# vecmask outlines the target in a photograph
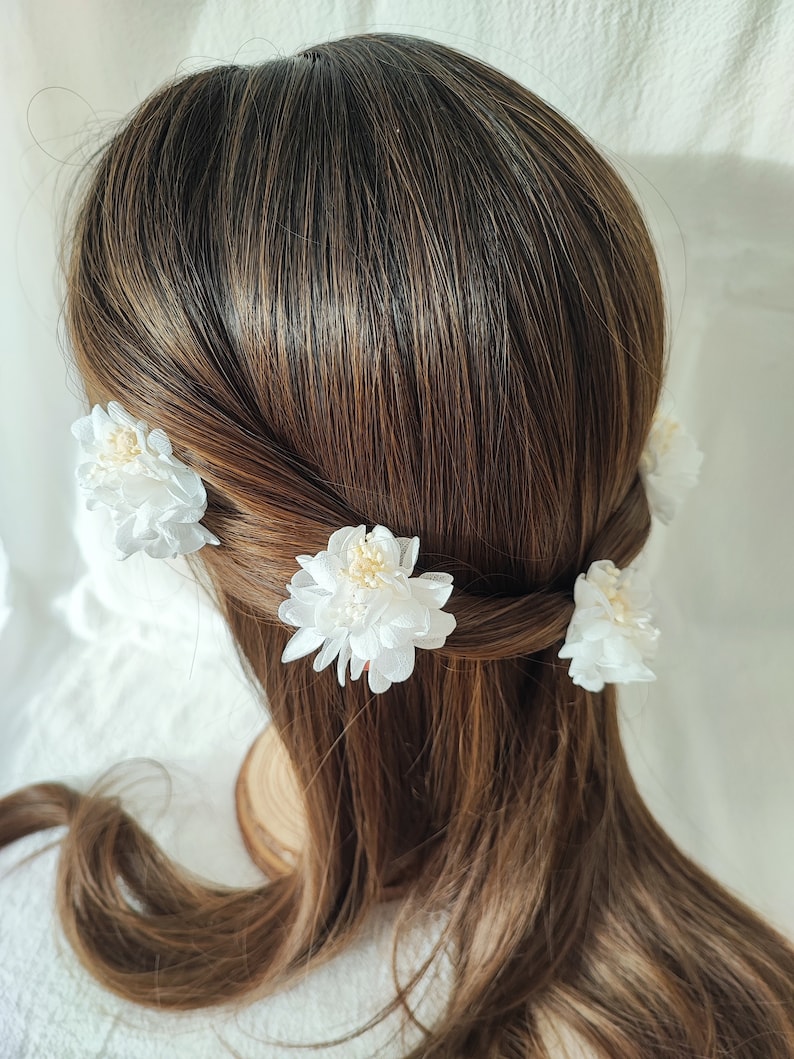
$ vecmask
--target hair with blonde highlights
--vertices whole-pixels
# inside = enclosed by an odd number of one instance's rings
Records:
[[[167,431],[178,455],[203,476],[209,498],[204,524],[223,542],[196,557],[257,684],[301,788],[306,842],[294,869],[253,890],[210,887],[173,865],[115,801],[52,784],[28,788],[0,802],[0,843],[66,822],[58,880],[61,921],[84,964],[107,987],[139,1003],[186,1010],[260,995],[342,949],[379,901],[398,895],[406,911],[442,911],[455,975],[445,1010],[412,1056],[511,1059],[548,1055],[543,1024],[564,1025],[606,1057],[794,1056],[794,951],[782,937],[681,853],[649,814],[629,773],[619,735],[614,688],[595,694],[573,685],[557,654],[571,617],[574,578],[597,558],[627,566],[647,542],[651,517],[637,469],[660,393],[665,365],[665,310],[656,256],[640,211],[620,177],[579,131],[539,98],[490,66],[436,42],[390,34],[366,34],[329,42],[252,67],[224,65],[171,82],[144,102],[103,150],[76,219],[68,267],[67,323],[76,361],[91,402],[121,401],[135,416]],[[278,660],[292,632],[276,619],[298,552],[319,552],[337,527],[364,523],[421,539],[420,566],[453,574],[456,627],[442,650],[420,652],[412,678],[374,697],[363,680],[340,687],[332,671]]]

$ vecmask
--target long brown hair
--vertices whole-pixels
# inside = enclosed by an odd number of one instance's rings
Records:
[[[638,471],[665,367],[665,311],[655,254],[640,212],[620,177],[579,131],[540,99],[496,70],[441,44],[407,36],[369,34],[337,40],[255,66],[222,66],[183,78],[149,97],[106,147],[76,219],[68,268],[67,322],[76,361],[91,402],[115,400],[170,435],[180,456],[203,476],[210,500],[204,523],[221,540],[194,564],[213,590],[294,767],[304,804],[308,837],[295,869],[252,891],[208,886],[172,865],[114,800],[50,784],[30,788],[0,802],[0,841],[68,822],[60,860],[59,907],[66,932],[86,966],[111,990],[141,1003],[186,1010],[260,995],[345,946],[377,903],[399,894],[407,924],[414,913],[442,912],[455,981],[444,1013],[414,1056],[512,1058],[547,1055],[543,1026],[566,1026],[603,1056],[794,1056],[794,952],[787,942],[685,857],[657,825],[638,795],[621,747],[613,688],[594,694],[574,686],[557,654],[571,615],[573,580],[596,558],[627,565],[645,545],[651,519]],[[454,574],[457,628],[442,650],[421,652],[411,679],[373,697],[362,680],[339,687],[334,672],[278,660],[291,632],[276,617],[299,552],[318,552],[335,528],[362,523],[421,538],[420,565]]]

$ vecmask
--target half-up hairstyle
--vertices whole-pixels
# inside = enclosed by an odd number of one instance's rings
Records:
[[[204,525],[222,541],[191,560],[212,588],[293,766],[306,814],[306,842],[293,869],[250,891],[207,886],[172,864],[114,801],[49,785],[30,788],[0,802],[0,840],[66,822],[58,886],[63,927],[87,968],[110,989],[140,1003],[183,1010],[257,997],[345,947],[378,902],[399,896],[407,924],[414,912],[443,912],[455,979],[445,1012],[413,1056],[512,1059],[547,1055],[543,1025],[565,1025],[601,1056],[640,1059],[676,1056],[791,1057],[794,1053],[794,950],[679,851],[650,816],[630,777],[619,736],[614,688],[595,694],[574,686],[557,654],[572,614],[574,578],[597,558],[628,566],[647,542],[651,515],[637,470],[662,387],[666,351],[665,309],[656,257],[642,215],[622,180],[579,131],[536,96],[498,71],[441,44],[401,35],[368,34],[325,43],[257,66],[221,66],[172,82],[145,101],[103,151],[75,224],[68,268],[67,323],[76,361],[91,402],[121,401],[133,415],[167,431],[180,458],[200,473],[209,493]],[[456,627],[443,649],[419,652],[412,678],[375,697],[363,679],[340,688],[332,668],[317,674],[308,658],[283,666],[279,658],[292,631],[276,618],[298,554],[319,552],[335,529],[364,523],[421,539],[420,568],[453,574]]]

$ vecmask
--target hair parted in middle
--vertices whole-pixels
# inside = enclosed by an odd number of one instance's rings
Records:
[[[718,1055],[787,1055],[794,1032],[782,998],[794,961],[783,940],[681,854],[649,815],[630,776],[620,740],[614,687],[595,694],[573,685],[558,652],[571,616],[574,580],[595,559],[627,567],[647,542],[651,519],[638,468],[660,394],[665,365],[665,310],[657,260],[642,214],[616,171],[576,128],[535,95],[480,61],[435,42],[390,34],[367,34],[324,43],[256,66],[219,66],[168,84],[144,102],[103,151],[76,219],[68,267],[67,322],[76,360],[91,402],[119,401],[136,417],[162,428],[207,487],[206,528],[222,542],[190,559],[210,583],[294,768],[306,818],[306,842],[294,870],[250,891],[200,885],[170,863],[131,819],[109,801],[38,788],[17,806],[16,835],[34,819],[72,823],[61,854],[61,915],[80,957],[109,988],[143,1003],[186,1009],[257,995],[346,946],[375,903],[399,895],[406,925],[415,911],[443,911],[449,920],[440,943],[454,951],[455,982],[446,1012],[416,1056],[543,1056],[541,1017],[565,1022],[605,1056]],[[317,553],[337,528],[365,524],[421,540],[420,568],[453,574],[455,628],[442,649],[420,653],[411,678],[374,697],[363,680],[340,687],[332,668],[317,674],[307,658],[284,666],[279,659],[293,631],[276,617],[299,553]]]

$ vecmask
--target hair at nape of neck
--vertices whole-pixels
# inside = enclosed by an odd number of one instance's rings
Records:
[[[54,785],[30,788],[0,803],[3,841],[64,822],[59,908],[67,934],[86,967],[110,990],[159,1009],[191,1009],[261,996],[352,943],[378,901],[399,892],[406,918],[444,912],[439,950],[457,954],[444,1010],[410,1054],[425,1057],[544,1055],[543,1025],[566,1026],[600,1057],[794,1056],[794,952],[788,942],[680,852],[647,811],[626,764],[611,677],[622,668],[645,680],[656,636],[637,564],[656,514],[668,520],[678,501],[665,494],[665,464],[681,487],[697,472],[695,446],[656,421],[665,362],[665,307],[656,255],[640,210],[620,176],[580,131],[542,100],[495,68],[431,40],[377,32],[331,41],[255,66],[224,65],[185,76],[146,98],[101,155],[72,222],[66,313],[69,337],[93,412],[77,433],[93,450],[80,475],[90,500],[111,507],[118,550],[187,556],[206,576],[267,707],[301,793],[307,840],[294,868],[249,891],[200,885],[168,860],[116,803]]]

